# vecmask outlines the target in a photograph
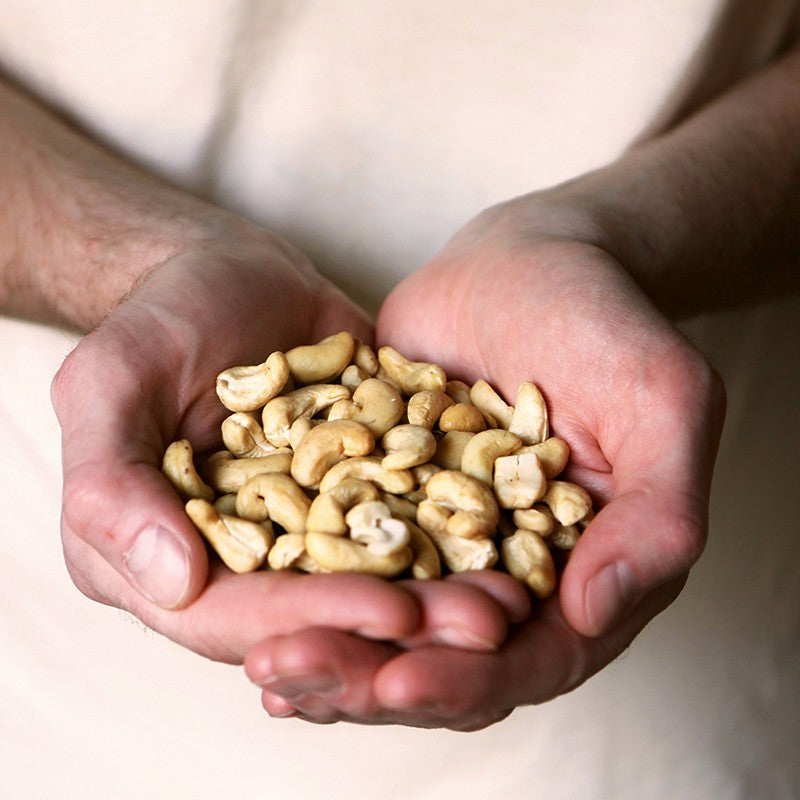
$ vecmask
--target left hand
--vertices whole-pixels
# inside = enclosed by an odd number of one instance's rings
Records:
[[[543,702],[578,686],[621,653],[648,622],[676,598],[705,543],[711,474],[724,414],[724,389],[711,367],[645,297],[619,262],[590,242],[561,204],[548,202],[546,194],[516,200],[485,212],[465,228],[438,256],[398,286],[385,303],[378,320],[377,337],[413,359],[437,362],[452,376],[471,381],[483,376],[513,404],[519,382],[530,379],[540,387],[547,401],[553,430],[570,444],[572,452],[567,476],[589,490],[599,511],[571,555],[556,596],[551,597],[494,652],[468,652],[433,644],[403,650],[402,644],[376,646],[339,632],[307,631],[263,642],[251,650],[244,663],[251,679],[265,685],[261,700],[269,712],[325,722],[340,719],[468,730],[484,727],[506,716],[515,706]],[[330,681],[325,692],[281,674],[282,665],[304,663],[304,676],[320,671],[336,677],[343,653],[361,652],[362,676]],[[434,614],[445,582],[427,588],[422,603],[425,614]],[[450,578],[483,586],[503,575],[474,573]],[[318,642],[314,659],[303,659],[310,640]]]

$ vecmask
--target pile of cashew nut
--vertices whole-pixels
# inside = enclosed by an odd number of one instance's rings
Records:
[[[216,393],[230,413],[220,428],[225,449],[197,459],[189,440],[174,441],[165,452],[162,469],[184,500],[187,514],[226,565],[239,574],[262,568],[310,572],[361,572],[386,577],[439,578],[443,573],[502,567],[542,599],[556,588],[558,553],[569,552],[592,517],[592,502],[584,488],[559,478],[570,456],[566,442],[550,435],[547,409],[540,390],[531,382],[522,382],[512,407],[484,379],[470,385],[448,379],[436,364],[410,361],[388,345],[376,352],[344,331],[313,344],[273,353],[260,365],[231,367],[217,376]]]

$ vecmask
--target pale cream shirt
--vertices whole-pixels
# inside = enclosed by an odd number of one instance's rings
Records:
[[[267,795],[278,798],[458,798],[527,797],[642,800],[796,797],[799,790],[795,759],[800,704],[797,457],[785,441],[800,399],[799,372],[785,371],[787,343],[797,340],[798,303],[789,302],[692,321],[686,329],[722,370],[732,401],[715,484],[711,543],[680,599],[645,631],[626,655],[574,693],[537,708],[523,709],[487,731],[469,735],[393,728],[319,727],[267,718],[241,670],[204,661],[79,595],[66,576],[58,547],[59,433],[47,396],[48,380],[75,341],[61,331],[0,319],[0,361],[7,377],[0,391],[0,494],[6,515],[0,540],[0,761],[7,796],[66,800]],[[795,3],[700,0],[548,0],[544,2],[311,0],[176,0],[165,2],[6,0],[0,6],[0,66],[100,139],[161,174],[275,229],[307,250],[325,273],[373,312],[394,283],[434,254],[463,223],[492,203],[573,177],[612,160],[649,126],[657,128],[775,54],[790,27]]]

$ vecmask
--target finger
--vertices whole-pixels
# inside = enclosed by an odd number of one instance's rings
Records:
[[[682,582],[675,582],[643,600],[632,615],[604,637],[583,637],[563,617],[557,597],[546,602],[531,620],[517,630],[498,654],[470,652],[432,646],[405,652],[386,663],[375,677],[373,688],[376,699],[386,708],[395,710],[399,718],[416,719],[421,713],[438,720],[438,726],[461,730],[467,730],[506,716],[515,707],[547,701],[575,688],[622,653],[653,615],[671,602],[680,590]]]
[[[560,595],[566,618],[583,634],[600,635],[627,614],[638,599],[673,579],[684,578],[702,552],[706,540],[709,486],[724,414],[724,395],[710,368],[689,364],[679,365],[676,358],[666,387],[649,404],[609,456],[613,469],[614,497],[588,526],[570,557],[562,579]]]
[[[472,650],[495,651],[506,638],[509,626],[507,611],[490,592],[485,590],[476,579],[474,583],[465,578],[458,580],[432,581],[406,581],[401,583],[404,589],[417,599],[422,613],[422,623],[414,636],[399,642],[403,648],[412,648],[434,643]],[[513,592],[501,588],[502,582],[485,579],[483,584],[492,588],[503,597],[511,596]],[[514,598],[515,612],[524,601]]]
[[[494,599],[505,613],[510,624],[518,624],[527,619],[531,612],[531,596],[521,582],[503,573],[493,570],[469,570],[464,572],[454,573],[446,577],[447,581],[471,585],[481,590]]]
[[[307,719],[327,723],[343,718],[376,722],[383,719],[383,710],[374,697],[371,684],[378,669],[398,652],[396,647],[383,643],[371,642],[341,632],[323,628],[311,628],[288,635],[270,638],[255,645],[246,656],[244,664],[247,677],[263,690],[262,703],[267,711],[285,716],[292,710]]]

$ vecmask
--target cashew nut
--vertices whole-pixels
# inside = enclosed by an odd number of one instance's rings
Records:
[[[305,385],[319,383],[330,379],[340,374],[350,362],[355,348],[355,338],[348,332],[344,331],[325,338],[313,345],[304,345],[293,348],[286,352],[286,358],[291,375],[296,383]]]
[[[225,514],[231,516],[236,516],[236,493],[227,493],[218,497],[213,503],[214,507],[219,514]]]
[[[222,438],[226,448],[237,457],[257,457],[275,452],[277,448],[268,442],[257,418],[252,412],[235,412],[224,420],[221,426]]]
[[[538,457],[547,478],[552,479],[559,475],[565,468],[569,459],[570,451],[569,447],[565,441],[559,438],[551,436],[541,443],[523,446],[517,450],[515,454],[535,453]]]
[[[430,462],[412,468],[411,471],[416,481],[418,488],[410,492],[403,494],[406,499],[417,505],[423,500],[428,498],[424,488],[427,482],[432,475],[442,470],[442,468]]]
[[[240,573],[255,571],[263,563],[274,540],[271,528],[257,523],[218,513],[212,504],[204,500],[195,498],[188,501],[185,506],[186,513],[228,567],[235,572]]]
[[[425,487],[428,499],[453,513],[448,519],[446,529],[449,534],[472,539],[488,537],[495,531],[499,517],[499,508],[493,493],[484,483],[459,471],[443,470],[430,477]]]
[[[552,480],[547,482],[547,488],[540,501],[549,507],[557,521],[566,526],[576,524],[585,518],[592,510],[591,498],[583,488],[573,483],[560,480]]]
[[[252,366],[238,366],[227,369],[219,374],[216,380],[216,392],[223,405],[231,411],[253,411],[260,408],[271,399],[279,394],[284,387],[289,377],[289,366],[285,355],[279,350],[269,355],[264,363]]]
[[[447,567],[453,572],[459,572],[492,568],[498,562],[498,553],[492,538],[470,539],[448,533],[448,522],[452,518],[449,511],[433,501],[425,500],[418,507],[417,523],[429,536]]]
[[[333,535],[343,535],[347,533],[347,525],[344,514],[357,504],[380,499],[379,491],[375,485],[367,481],[356,478],[346,478],[330,489],[317,495],[311,503],[306,522],[307,530],[327,533]]]
[[[441,431],[464,431],[477,433],[486,430],[486,422],[483,415],[477,407],[470,403],[456,403],[443,411],[438,422]]]
[[[522,382],[519,387],[512,416],[508,430],[518,435],[525,445],[537,444],[545,441],[549,434],[548,417],[547,408],[543,397],[538,387],[530,382]]]
[[[347,458],[364,456],[371,452],[374,446],[373,434],[361,423],[351,420],[324,421],[311,430],[303,437],[295,451],[291,467],[291,475],[300,486],[316,486],[333,465]]]
[[[346,522],[350,530],[350,539],[366,546],[369,551],[380,556],[391,555],[406,547],[410,540],[409,529],[405,521],[393,517],[388,506],[380,501],[367,501],[355,505],[346,514]]]
[[[356,346],[352,358],[352,364],[362,370],[369,377],[374,377],[378,372],[380,365],[376,354],[370,346],[359,340],[356,340]]]
[[[300,417],[311,417],[338,400],[351,397],[347,387],[335,384],[313,384],[295,390],[267,402],[262,411],[262,421],[264,433],[268,441],[277,447],[285,447],[290,443],[289,434],[291,425]]]
[[[542,538],[536,532],[520,529],[514,534],[502,540],[501,553],[503,563],[510,574],[522,582],[526,583],[540,599],[545,599],[553,593],[556,583],[556,572],[552,554]]]
[[[348,388],[352,392],[365,380],[371,376],[359,366],[355,364],[351,364],[346,367],[341,376],[340,380],[341,384]]]
[[[467,442],[462,454],[460,465],[461,471],[478,479],[489,485],[493,485],[493,471],[495,460],[500,457],[509,455],[518,449],[521,443],[519,437],[503,429],[496,429],[479,432]]]
[[[576,545],[581,535],[581,531],[577,525],[559,525],[547,539],[548,545],[560,550],[572,550]]]
[[[513,513],[513,518],[514,524],[517,528],[521,528],[535,532],[544,538],[549,537],[553,532],[556,525],[556,521],[548,507],[541,504],[535,504],[532,508],[515,509]]]
[[[192,498],[199,498],[211,502],[215,495],[214,489],[207,485],[202,479],[195,468],[193,448],[188,440],[182,439],[172,443],[167,447],[162,460],[162,472],[172,484],[184,500]]]
[[[407,497],[402,497],[386,492],[380,492],[380,498],[390,509],[392,516],[412,521],[416,521],[417,504]]]
[[[354,392],[351,400],[339,400],[330,409],[328,420],[348,419],[354,420],[366,426],[377,440],[400,420],[404,412],[403,400],[397,388],[386,382],[375,378],[368,378],[361,383]]]
[[[436,450],[431,460],[434,465],[446,470],[459,470],[461,465],[464,451],[467,445],[476,434],[466,431],[447,431],[438,442]]]
[[[408,470],[388,470],[382,467],[380,459],[372,456],[350,458],[331,467],[319,483],[319,492],[328,491],[346,478],[358,478],[372,482],[380,489],[394,494],[403,495],[413,490],[415,485],[414,475]]]
[[[411,424],[404,424],[393,427],[384,434],[381,443],[386,453],[380,462],[385,469],[405,469],[427,463],[436,451],[437,445],[435,437],[427,428]]]
[[[385,577],[393,577],[404,571],[411,563],[413,556],[411,548],[407,546],[390,555],[377,555],[365,546],[356,542],[349,538],[317,532],[307,532],[305,538],[305,550],[319,566],[333,572],[350,572],[365,573]]]
[[[453,399],[441,391],[423,390],[413,394],[408,400],[406,411],[409,423],[431,429],[435,426],[445,409],[455,404]]]
[[[547,481],[541,465],[535,453],[528,453],[521,455],[510,455],[497,458],[494,463],[494,492],[501,508],[518,509],[529,508],[544,495],[547,485]]]
[[[415,362],[406,358],[393,348],[389,346],[383,346],[377,352],[379,363],[399,386],[404,394],[410,396],[421,390],[430,390],[444,392],[447,379],[444,371],[437,365],[426,362]]]
[[[485,380],[481,379],[474,383],[470,390],[470,400],[483,414],[496,421],[497,425],[502,428],[508,430],[511,423],[514,408],[508,405],[492,387]]]
[[[306,520],[311,501],[305,493],[290,476],[281,474],[261,474],[255,476],[246,482],[237,493],[236,506],[237,515],[241,518],[257,522],[272,520],[290,533],[304,532],[306,528]]]
[[[422,528],[410,521],[407,521],[410,537],[410,545],[413,555],[411,566],[411,573],[413,578],[423,580],[436,579],[441,577],[441,561],[438,550],[430,537]]]
[[[461,380],[448,380],[445,387],[446,394],[456,403],[461,403],[468,404],[472,403],[470,396],[470,386]]]
[[[274,453],[254,458],[236,458],[230,453],[226,451],[220,451],[211,455],[202,467],[202,471],[207,481],[218,493],[230,493],[237,492],[243,484],[255,475],[269,473],[289,473],[293,456],[290,450],[283,448],[278,448]]]
[[[287,570],[294,569],[309,573],[320,573],[328,571],[320,568],[307,553],[305,547],[305,533],[286,533],[277,537],[267,556],[267,561],[270,567],[275,570]]]

